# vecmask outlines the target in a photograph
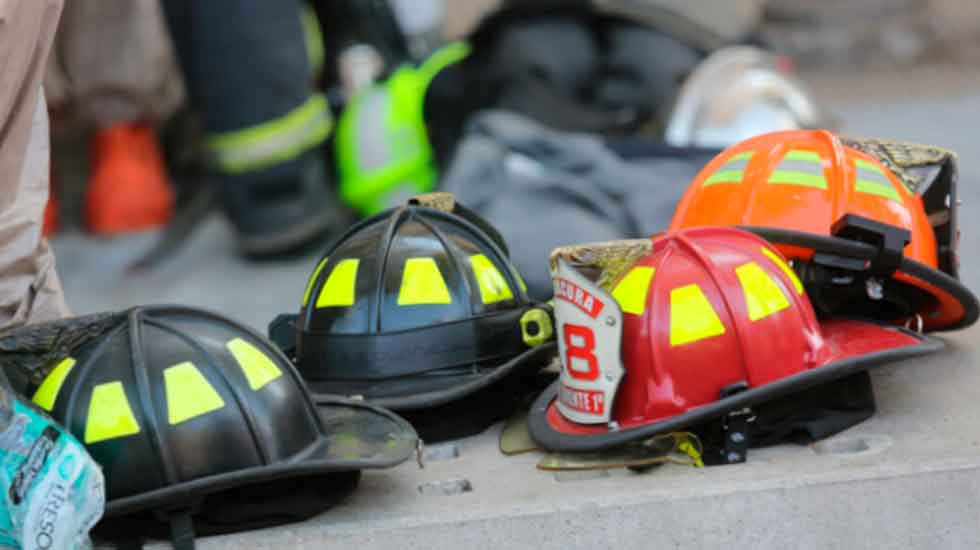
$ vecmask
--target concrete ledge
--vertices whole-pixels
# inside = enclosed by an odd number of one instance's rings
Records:
[[[880,412],[875,418],[824,443],[808,447],[788,445],[754,451],[746,465],[697,469],[668,465],[641,475],[622,470],[604,474],[556,475],[535,470],[536,453],[507,458],[496,450],[499,425],[480,436],[457,442],[458,457],[428,462],[424,470],[408,463],[392,471],[367,474],[358,492],[345,503],[311,522],[199,541],[202,549],[356,548],[360,550],[402,548],[436,549],[519,548],[553,549],[598,548],[867,548],[980,547],[980,361],[974,348],[980,329],[949,337],[949,349],[936,357],[880,368],[874,375]],[[420,484],[465,479],[473,490],[445,496],[422,496]]]

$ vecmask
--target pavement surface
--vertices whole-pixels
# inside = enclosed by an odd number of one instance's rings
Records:
[[[303,524],[199,540],[200,549],[347,548],[519,548],[558,549],[621,547],[668,548],[932,548],[980,548],[980,326],[955,334],[944,335],[948,350],[931,357],[883,367],[874,373],[879,412],[876,417],[830,440],[808,447],[786,445],[752,452],[748,464],[699,470],[669,465],[644,474],[627,473],[556,475],[535,470],[536,453],[506,458],[496,450],[499,427],[435,451],[454,458],[429,460],[424,470],[413,464],[366,475],[358,492],[334,510]],[[70,304],[80,313],[122,308],[135,303],[180,302],[217,310],[261,329],[277,312],[295,310],[316,257],[254,265],[246,263],[232,253],[231,234],[222,219],[211,218],[174,259],[151,273],[127,275],[125,269],[155,237],[149,234],[114,243],[73,234],[60,235],[54,243]],[[980,176],[980,73],[953,69],[874,75],[815,75],[814,88],[847,133],[909,140],[945,146],[960,152],[963,279],[970,288],[980,289]],[[446,487],[470,487],[464,491],[442,490]]]

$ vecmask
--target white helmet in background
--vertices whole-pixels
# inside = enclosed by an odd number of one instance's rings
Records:
[[[717,50],[699,64],[682,85],[673,109],[668,118],[664,141],[675,146],[691,146],[723,148],[758,134],[770,131],[826,127],[828,122],[817,107],[813,98],[800,81],[791,73],[790,68],[780,57],[764,50],[749,46],[733,46]]]

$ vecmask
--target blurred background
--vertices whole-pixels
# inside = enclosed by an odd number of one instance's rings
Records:
[[[964,0],[736,0],[691,2],[680,0],[467,0],[347,0],[281,1],[106,0],[67,3],[45,85],[52,117],[54,193],[45,219],[68,299],[77,314],[150,303],[185,303],[216,310],[262,330],[277,313],[295,311],[317,260],[348,225],[425,191],[446,190],[489,219],[510,242],[515,262],[535,295],[548,297],[547,252],[556,245],[647,235],[667,227],[674,205],[700,167],[722,148],[757,133],[778,129],[822,127],[853,135],[899,139],[948,147],[960,153],[960,189],[967,210],[980,199],[974,187],[980,143],[980,3]],[[966,264],[978,243],[976,218],[964,214],[962,250]],[[979,270],[964,269],[966,283],[976,290]]]

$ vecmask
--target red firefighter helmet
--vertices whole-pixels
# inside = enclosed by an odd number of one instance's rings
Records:
[[[813,302],[820,313],[871,316],[886,321],[902,321],[919,314],[927,330],[945,330],[966,327],[978,318],[977,298],[957,280],[955,193],[956,170],[955,155],[939,148],[884,141],[844,139],[822,130],[772,132],[748,139],[722,152],[699,173],[676,208],[670,230],[716,225],[738,225],[768,239],[797,266]]]
[[[552,253],[556,317],[562,368],[559,381],[540,396],[533,407],[529,424],[533,438],[547,449],[570,451],[595,450],[695,425],[725,414],[862,371],[875,364],[936,351],[942,343],[901,328],[850,320],[819,322],[798,278],[777,250],[758,236],[733,228],[711,227],[664,234],[649,239],[560,248]],[[602,270],[595,283],[579,270]]]

